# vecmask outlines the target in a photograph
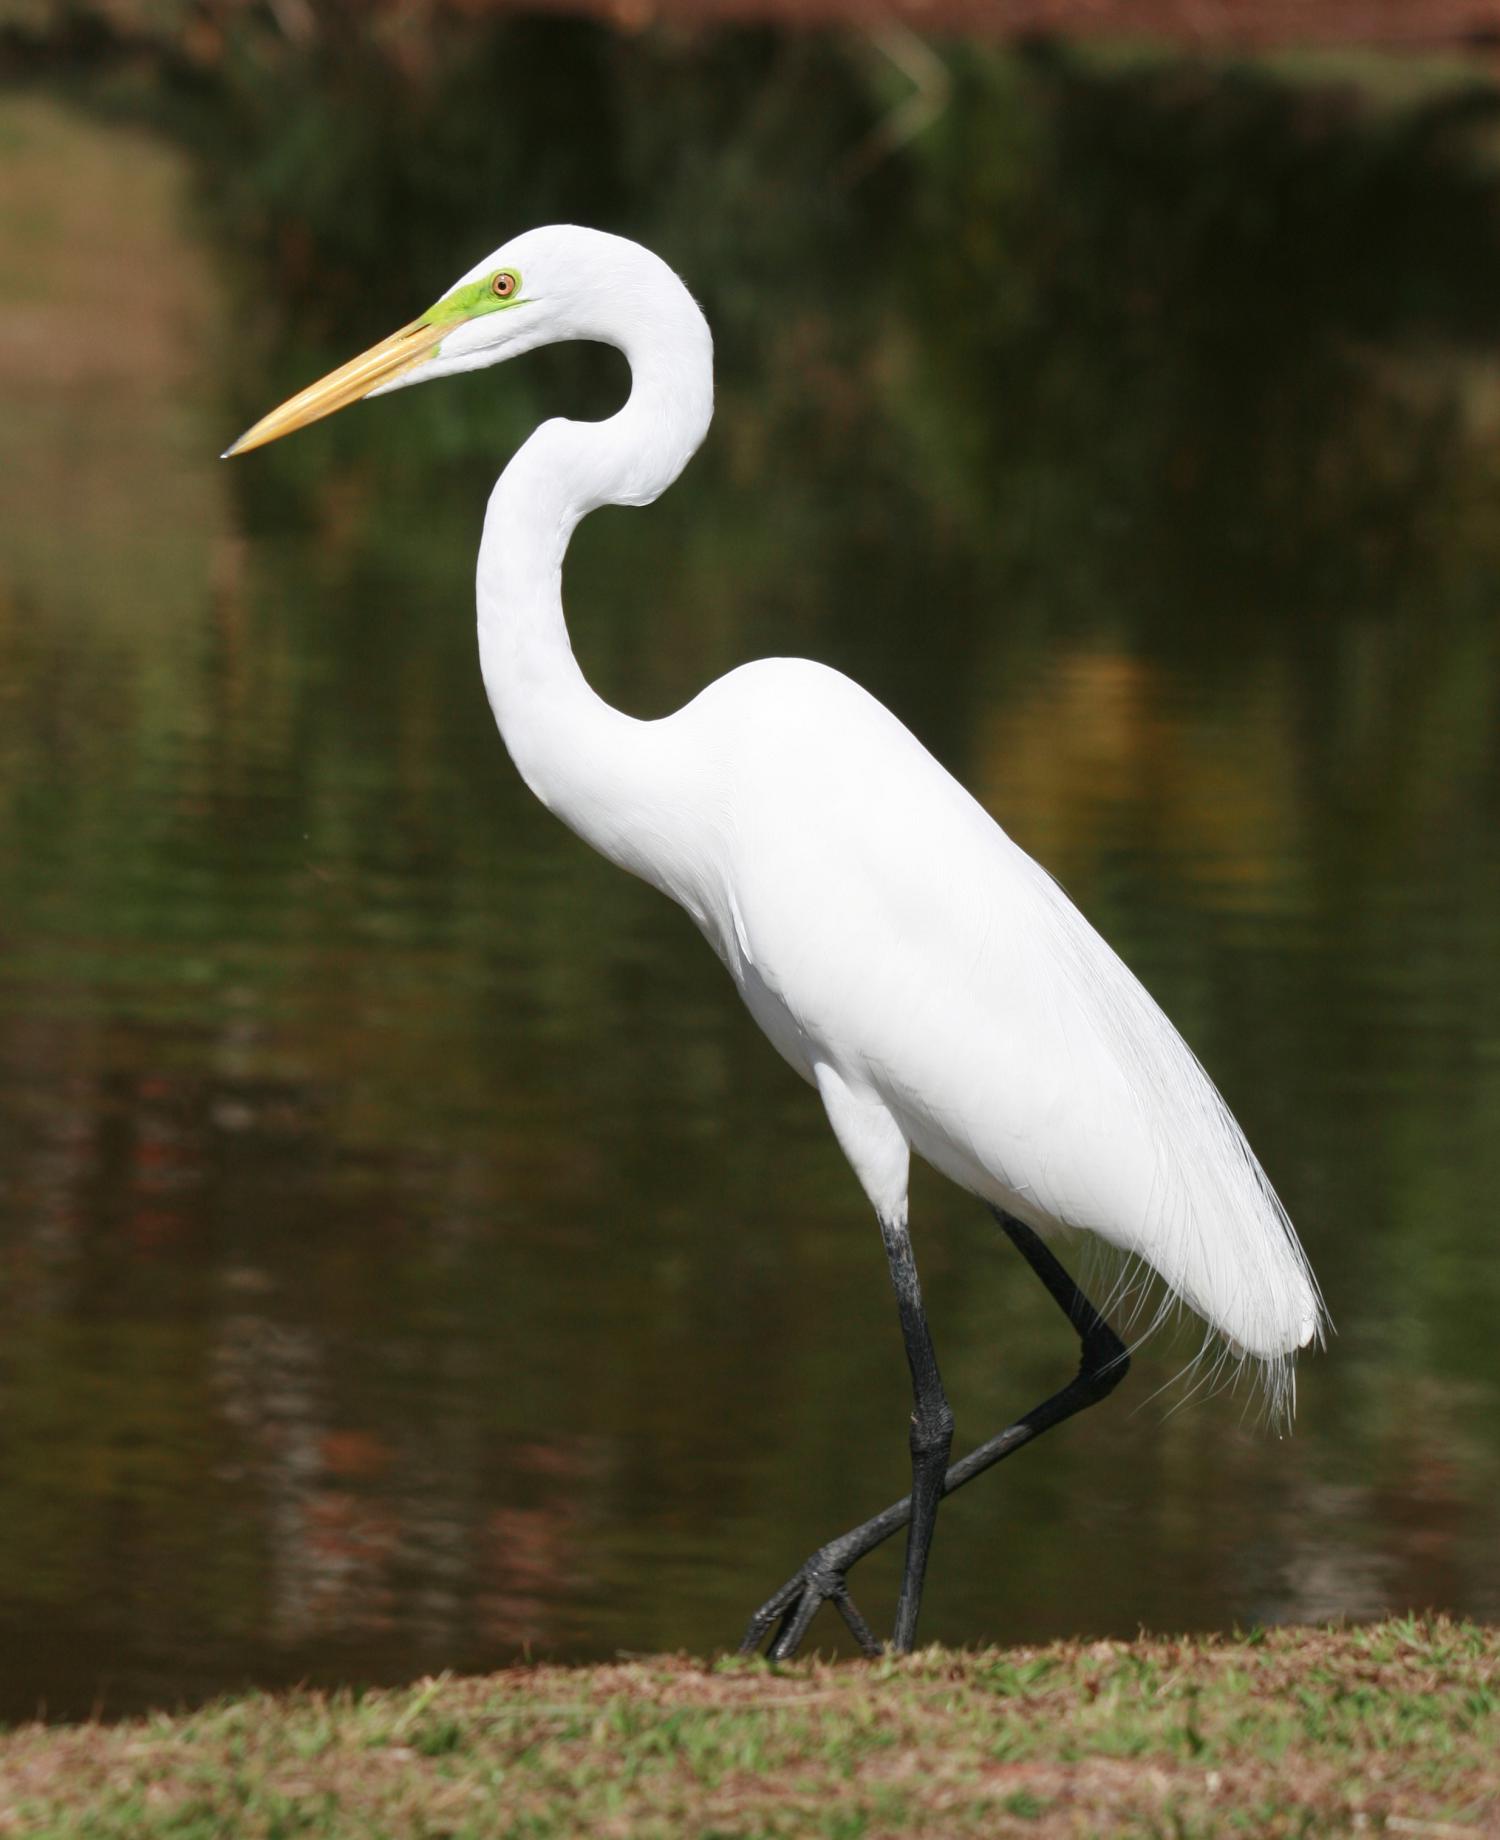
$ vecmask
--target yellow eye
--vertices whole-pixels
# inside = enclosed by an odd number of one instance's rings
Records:
[[[496,273],[491,282],[491,291],[498,299],[505,300],[511,298],[515,293],[519,284],[519,278],[514,272],[502,270]]]

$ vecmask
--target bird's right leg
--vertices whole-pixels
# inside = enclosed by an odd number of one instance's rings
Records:
[[[944,1497],[1045,1432],[1111,1393],[1129,1370],[1129,1353],[1120,1339],[1034,1230],[996,1208],[998,1222],[1079,1334],[1081,1347],[1079,1371],[1072,1380],[1042,1403],[947,1469],[941,1491]],[[768,1654],[776,1660],[794,1655],[818,1607],[826,1601],[836,1604],[866,1654],[882,1651],[848,1596],[847,1575],[852,1566],[910,1522],[912,1516],[911,1495],[820,1548],[792,1578],[751,1616],[739,1652],[753,1654],[770,1635]]]

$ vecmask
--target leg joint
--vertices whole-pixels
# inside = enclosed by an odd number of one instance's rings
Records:
[[[951,1446],[955,1423],[953,1412],[944,1399],[939,1406],[920,1408],[912,1413],[910,1424],[910,1448],[913,1458],[925,1458],[939,1452],[945,1457]]]
[[[1102,1400],[1124,1380],[1130,1369],[1131,1359],[1129,1351],[1114,1331],[1101,1319],[1083,1341],[1079,1377],[1085,1384],[1093,1401]]]

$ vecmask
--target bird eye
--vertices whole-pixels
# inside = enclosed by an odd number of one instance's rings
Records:
[[[511,298],[515,293],[519,284],[519,278],[513,271],[503,270],[496,273],[491,282],[491,291],[498,299],[505,300]]]

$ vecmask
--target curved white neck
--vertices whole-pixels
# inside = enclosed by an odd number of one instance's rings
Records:
[[[684,286],[659,263],[639,289],[621,289],[618,317],[603,303],[572,333],[618,345],[632,369],[632,392],[620,412],[600,423],[551,420],[535,430],[499,479],[489,501],[478,564],[477,587],[480,656],[486,691],[507,749],[533,793],[587,841],[617,863],[662,885],[657,863],[648,860],[662,788],[657,724],[637,721],[611,708],[589,688],[572,654],[561,599],[562,563],[572,532],[585,514],[605,504],[648,505],[675,480],[702,440],[712,415],[712,346],[706,322]]]

